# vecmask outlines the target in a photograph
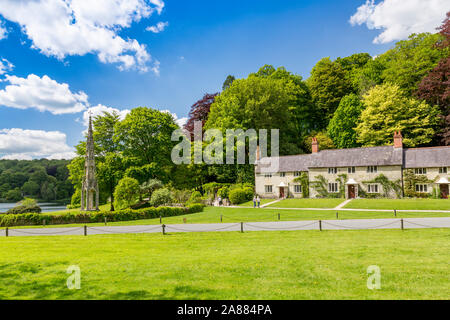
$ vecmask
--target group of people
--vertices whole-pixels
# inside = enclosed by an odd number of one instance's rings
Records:
[[[260,208],[260,204],[261,200],[259,196],[255,196],[253,199],[253,204],[255,209],[256,207]]]

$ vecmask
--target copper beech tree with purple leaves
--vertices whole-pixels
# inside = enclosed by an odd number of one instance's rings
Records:
[[[441,132],[438,134],[442,145],[450,145],[450,55],[441,59],[437,65],[419,84],[417,94],[419,98],[427,100],[431,104],[439,105],[441,112],[441,116],[443,119]],[[443,38],[442,42],[440,42],[436,45],[444,50],[450,50],[450,12],[448,12],[445,20],[442,26],[438,28]]]
[[[204,126],[208,118],[210,111],[211,105],[213,104],[218,93],[210,94],[206,93],[203,98],[194,103],[191,107],[191,111],[190,112],[188,121],[184,127],[190,134],[191,140],[193,140],[194,136],[194,123],[197,121],[202,121],[203,126]]]

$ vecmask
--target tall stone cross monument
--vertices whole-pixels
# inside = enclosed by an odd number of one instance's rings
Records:
[[[92,120],[90,115],[89,120],[89,125],[87,141],[86,149],[85,162],[85,173],[82,184],[81,201],[81,211],[99,211],[99,192],[98,183],[96,175],[95,155],[94,150],[94,144],[92,124]]]

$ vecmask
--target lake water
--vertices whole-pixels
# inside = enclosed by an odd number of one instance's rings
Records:
[[[59,204],[49,203],[38,203],[42,210],[42,213],[59,211],[67,209],[66,208],[66,206],[63,206]],[[16,203],[0,203],[0,213],[4,213],[10,209],[16,206]]]

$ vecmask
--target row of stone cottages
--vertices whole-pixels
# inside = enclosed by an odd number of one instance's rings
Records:
[[[263,198],[297,198],[308,197],[312,198],[325,197],[365,198],[386,197],[390,198],[411,197],[426,197],[431,196],[449,199],[450,147],[404,148],[401,132],[396,132],[394,136],[394,146],[388,146],[327,150],[320,151],[317,139],[313,138],[312,147],[312,154],[260,158],[258,153],[255,172],[256,193]]]

